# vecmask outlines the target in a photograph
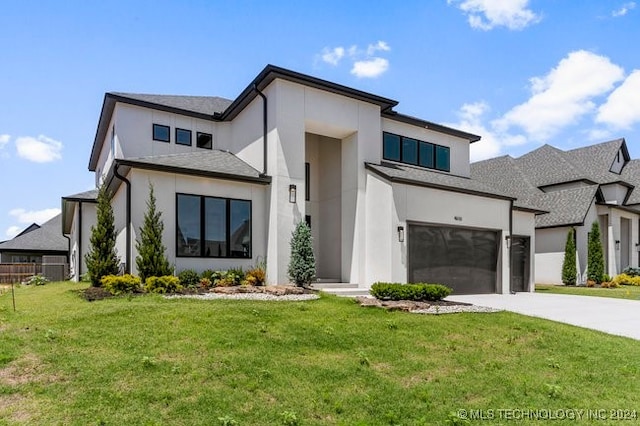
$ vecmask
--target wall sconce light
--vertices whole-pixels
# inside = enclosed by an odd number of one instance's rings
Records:
[[[292,203],[296,203],[297,191],[296,185],[292,184],[290,185],[289,186],[289,202]]]
[[[399,226],[397,227],[398,237],[398,241],[402,243],[405,239],[404,228],[403,226]]]
[[[636,243],[635,245],[636,251],[640,252],[640,243]]]
[[[620,240],[615,240],[615,248],[616,250],[620,250]]]
[[[505,236],[506,245],[507,249],[509,249],[511,245],[511,237],[512,236],[509,235]]]

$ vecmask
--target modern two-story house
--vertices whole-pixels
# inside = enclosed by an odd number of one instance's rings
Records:
[[[212,97],[106,93],[88,167],[95,172],[97,185],[106,184],[111,192],[116,224],[118,252],[125,271],[135,273],[135,242],[145,214],[150,182],[155,188],[158,208],[162,211],[167,255],[178,271],[248,267],[265,260],[269,283],[286,283],[292,231],[299,221],[307,221],[311,228],[319,279],[356,284],[366,290],[374,282],[437,282],[449,285],[458,293],[501,293],[531,290],[534,269],[535,215],[544,211],[471,177],[469,149],[481,137],[394,111],[396,101],[278,67],[268,65],[235,100]],[[72,241],[76,279],[85,269],[83,257],[88,248],[87,224],[92,211],[85,195],[63,198],[63,229]]]

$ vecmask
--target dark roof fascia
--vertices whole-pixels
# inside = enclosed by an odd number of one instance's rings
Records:
[[[237,116],[257,95],[255,88],[262,90],[278,78],[284,80],[336,94],[341,95],[362,101],[379,105],[382,111],[389,110],[398,104],[397,101],[355,89],[325,80],[314,77],[269,64],[257,76],[243,91],[222,114],[218,116],[221,120],[231,120]]]
[[[145,101],[111,93],[105,94],[115,102],[119,102],[141,107],[150,108],[157,110],[189,116],[205,120],[214,121],[218,121],[217,114],[211,115],[188,110],[147,101]]]
[[[47,255],[55,255],[63,253],[64,255],[68,255],[68,250],[50,250],[24,249],[16,248],[2,249],[2,246],[0,246],[0,252],[7,254],[8,253],[29,253]]]
[[[71,197],[61,197],[62,211],[62,218],[61,222],[62,226],[62,235],[68,235],[70,230],[66,229],[65,225],[67,221],[67,211],[66,206],[72,203],[88,203],[97,204],[97,199],[92,199],[75,197],[71,196]]]
[[[626,205],[609,204],[605,203],[597,202],[596,205],[615,209],[619,209],[619,210],[636,214],[640,214],[640,211],[630,207],[635,205],[636,206],[640,205],[640,204]]]
[[[583,222],[579,222],[566,224],[561,224],[546,226],[535,227],[535,229],[548,229],[559,228],[572,227],[583,226],[584,224],[584,220]]]
[[[516,211],[520,211],[528,213],[533,213],[536,215],[545,214],[550,212],[548,211],[534,208],[518,206],[514,205],[513,210]]]
[[[245,176],[223,173],[212,171],[196,170],[173,166],[153,164],[124,159],[115,159],[112,169],[120,165],[140,169],[156,171],[168,173],[172,173],[203,177],[237,181],[248,183],[267,185],[271,183],[272,179],[271,176],[265,176],[255,177]]]
[[[478,142],[481,138],[481,136],[476,135],[456,129],[445,126],[425,120],[415,117],[388,110],[382,112],[382,116],[389,119],[424,128],[438,132],[461,138],[466,139],[471,143]]]
[[[72,197],[62,197],[63,202],[80,202],[93,203],[97,203],[97,199],[83,198],[76,197],[70,196]]]
[[[584,183],[590,186],[595,185],[601,185],[589,179],[581,178],[580,179],[576,179],[568,181],[564,181],[552,184],[542,185],[537,188],[546,193],[547,193],[546,189],[557,186],[566,184],[577,183]]]
[[[365,168],[369,170],[391,182],[405,184],[414,186],[425,187],[447,191],[454,192],[483,197],[511,201],[515,201],[515,198],[511,197],[471,190],[436,184],[425,182],[417,181],[410,179],[401,178],[389,176],[371,167],[370,163],[365,163]]]
[[[626,144],[626,140],[622,137],[621,144],[621,149],[623,153],[624,163],[623,167],[622,168],[619,173],[611,172],[616,174],[621,175],[626,165],[631,159],[630,154],[628,150],[628,148]],[[613,161],[612,164],[613,166]],[[611,170],[611,165],[610,168]]]

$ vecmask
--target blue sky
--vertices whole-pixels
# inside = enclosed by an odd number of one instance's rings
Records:
[[[346,1],[303,2],[299,1],[105,1],[101,2],[4,0],[0,6],[0,240],[8,239],[33,222],[41,223],[60,211],[60,197],[91,189],[95,181],[86,168],[105,91],[222,96],[233,99],[269,63],[398,100],[397,111],[479,134],[484,138],[471,149],[475,160],[506,154],[518,156],[547,142],[564,150],[625,136],[633,158],[640,158],[640,5],[633,1],[599,0],[443,0],[394,2]]]

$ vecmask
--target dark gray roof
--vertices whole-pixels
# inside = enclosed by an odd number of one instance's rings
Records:
[[[19,251],[48,252],[53,251],[68,252],[68,240],[61,234],[61,213],[43,224],[39,228],[10,240],[0,243],[0,251]]]
[[[259,183],[267,183],[271,181],[270,177],[263,175],[257,170],[236,156],[226,151],[217,150],[205,151],[200,150],[195,152],[176,154],[120,159],[115,161],[121,165],[168,172],[190,174],[218,178],[248,181]]]
[[[514,161],[525,174],[532,185],[538,187],[577,180],[581,177],[580,173],[564,156],[562,151],[549,145],[544,145],[539,148],[526,154]]]
[[[530,198],[523,199],[522,202],[528,203],[548,212],[547,213],[536,216],[536,227],[539,228],[582,224],[588,211],[592,204],[596,196],[598,189],[598,185],[591,185],[589,186],[562,190],[539,194]]]
[[[620,181],[620,175],[609,171],[617,154],[625,143],[623,138],[611,141],[597,144],[568,151],[564,154],[568,161],[578,170],[577,174],[582,178],[588,179],[599,184],[605,184]]]
[[[630,160],[624,168],[621,175],[621,180],[635,186],[625,204],[629,205],[633,205],[640,204],[640,160]]]
[[[89,201],[96,200],[97,198],[98,190],[96,189],[92,189],[94,190],[91,190],[75,194],[63,197],[64,199],[71,200],[76,200]]]
[[[513,198],[481,182],[471,179],[421,168],[389,163],[376,164],[370,163],[365,163],[366,167],[389,180],[397,182],[454,191],[495,198],[509,199]]]
[[[110,94],[122,98],[140,101],[148,104],[164,106],[181,110],[213,116],[215,114],[221,114],[234,101],[222,97],[200,96],[164,95],[150,94],[125,93],[120,92],[110,92]]]

